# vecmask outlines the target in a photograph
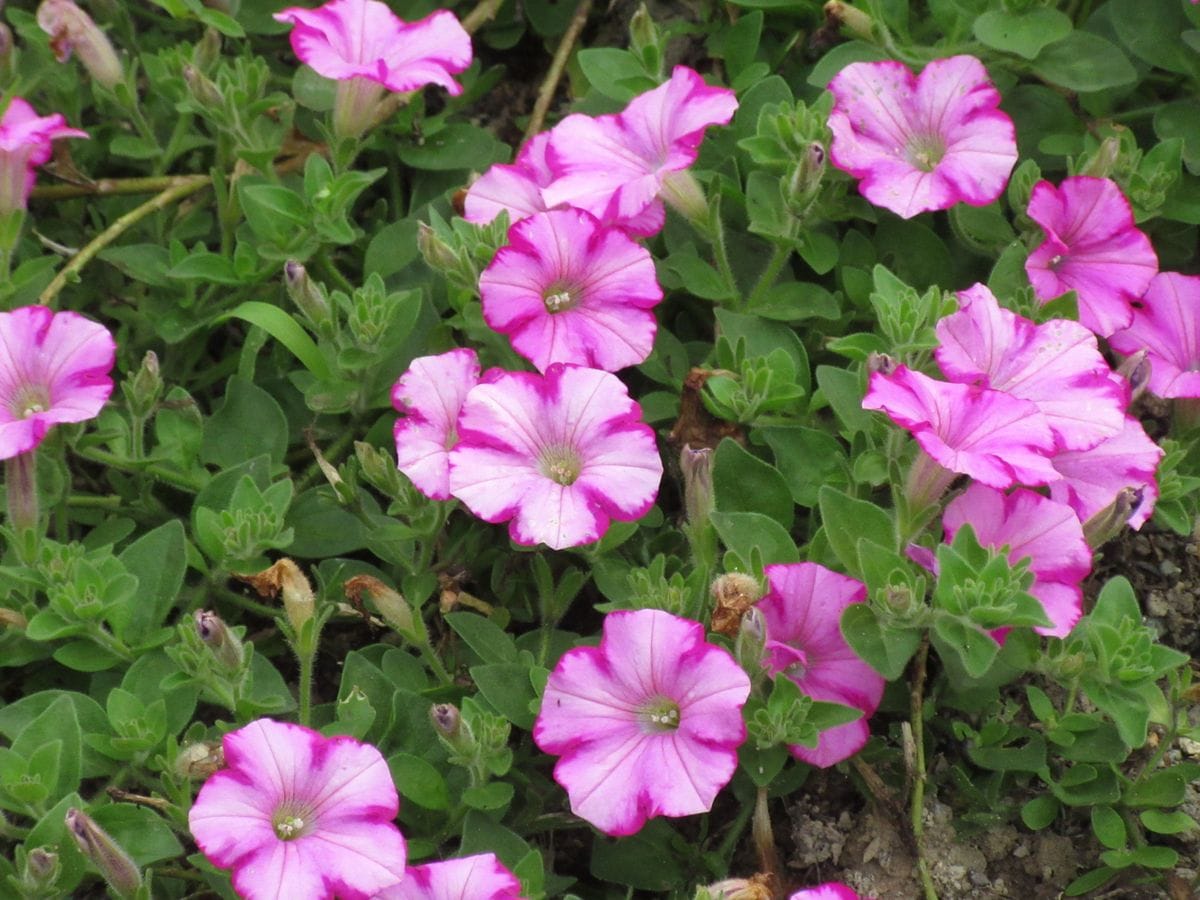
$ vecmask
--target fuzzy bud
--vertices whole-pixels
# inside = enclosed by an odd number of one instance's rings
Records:
[[[366,442],[356,441],[354,445],[356,457],[362,470],[362,474],[368,483],[390,498],[397,498],[406,491],[405,479],[398,470],[395,458],[384,451]]]
[[[680,455],[680,464],[683,476],[686,520],[694,527],[702,527],[708,523],[714,507],[714,493],[712,467],[713,457],[713,449],[706,447],[693,449],[690,444],[685,444]]]
[[[311,322],[319,328],[331,320],[331,310],[323,287],[309,276],[303,264],[295,260],[288,260],[284,266],[284,279],[289,297]]]
[[[430,710],[430,719],[436,734],[443,745],[455,756],[465,759],[475,758],[478,750],[476,739],[470,726],[462,717],[459,709],[452,704],[434,704]]]
[[[158,357],[153,351],[147,351],[139,369],[130,380],[122,386],[130,411],[141,420],[147,418],[154,410],[162,393],[163,386]]]
[[[1076,175],[1103,178],[1110,177],[1120,159],[1121,151],[1121,142],[1119,137],[1115,135],[1109,135],[1102,142],[1096,152],[1080,170]]]
[[[460,260],[454,250],[438,236],[435,230],[425,222],[419,222],[418,227],[417,243],[418,249],[426,263],[433,269],[439,273],[446,274],[457,272],[460,267]]]
[[[182,747],[173,765],[175,773],[182,778],[189,780],[205,780],[225,765],[222,745],[218,742],[198,742]]]
[[[56,893],[53,889],[60,873],[59,855],[46,847],[35,847],[27,853],[22,876],[22,884],[31,896],[52,896]]]
[[[1083,524],[1084,535],[1090,548],[1095,550],[1124,530],[1130,517],[1141,504],[1143,497],[1143,490],[1127,486],[1121,489],[1110,504],[1096,513]]]
[[[413,644],[422,645],[428,640],[426,628],[420,616],[414,614],[412,608],[403,596],[378,579],[367,575],[356,575],[345,582],[344,589],[347,599],[353,603],[361,601],[364,595],[369,598],[382,616],[400,635]]]
[[[758,608],[752,607],[743,614],[734,645],[734,655],[745,671],[753,678],[763,671],[767,636],[765,618]]]
[[[200,71],[205,71],[216,62],[220,55],[222,41],[220,33],[212,27],[206,29],[201,39],[195,46],[192,57],[193,63]]]
[[[1117,369],[1118,374],[1126,379],[1130,387],[1130,404],[1137,399],[1146,391],[1151,373],[1151,363],[1148,358],[1147,351],[1143,348],[1126,358]]]
[[[182,75],[188,90],[194,101],[201,107],[207,109],[220,109],[224,104],[225,100],[220,90],[215,83],[194,66],[188,64],[183,66]]]
[[[790,175],[788,200],[798,214],[808,210],[820,189],[825,170],[827,156],[824,145],[818,141],[812,141],[798,162]]]
[[[239,670],[244,660],[244,652],[241,642],[216,612],[197,610],[195,614],[195,625],[197,633],[201,640],[209,649],[220,664],[231,672]]]
[[[664,178],[660,197],[703,233],[708,227],[710,211],[704,190],[689,171],[685,169],[668,173]]]
[[[125,78],[123,68],[110,41],[87,13],[70,0],[43,0],[37,11],[37,21],[40,28],[50,36],[50,46],[59,62],[65,62],[74,52],[84,67],[96,82],[111,90]]]
[[[829,0],[824,7],[827,23],[844,31],[854,37],[870,42],[875,42],[874,25],[872,18],[866,12],[840,0]]]
[[[315,610],[315,598],[309,581],[293,560],[283,557],[267,570],[251,575],[237,575],[238,578],[250,584],[263,597],[271,598],[281,596],[287,618],[295,634],[299,636],[304,625],[313,617]]]
[[[11,70],[14,59],[14,41],[12,31],[6,24],[0,23],[0,73],[11,74]]]
[[[75,808],[71,808],[66,812],[65,821],[67,829],[83,854],[93,863],[117,896],[125,900],[134,897],[142,885],[141,873],[129,855],[87,814]]]

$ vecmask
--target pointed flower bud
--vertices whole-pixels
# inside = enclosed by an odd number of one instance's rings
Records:
[[[54,887],[60,872],[59,855],[45,847],[35,847],[27,854],[21,882],[31,896],[51,896],[55,894]]]
[[[1096,152],[1076,175],[1100,178],[1107,178],[1111,176],[1120,157],[1121,149],[1121,142],[1119,137],[1115,135],[1110,135],[1104,139]]]
[[[140,419],[144,419],[153,412],[162,393],[163,384],[157,355],[152,351],[147,351],[140,367],[133,377],[123,385],[123,390],[131,412]]]
[[[838,27],[854,37],[870,42],[875,42],[874,24],[872,19],[868,13],[841,0],[829,0],[824,7],[827,23]]]
[[[425,222],[418,222],[417,245],[418,249],[426,263],[437,272],[447,274],[458,271],[460,267],[460,260],[454,250],[443,240],[438,236],[434,228]]]
[[[1141,504],[1143,497],[1143,489],[1126,486],[1120,490],[1112,502],[1083,523],[1083,532],[1088,545],[1091,549],[1095,550],[1114,537],[1126,527],[1132,514]]]
[[[1151,363],[1148,357],[1148,351],[1144,348],[1138,350],[1123,361],[1117,370],[1118,374],[1125,378],[1130,387],[1130,403],[1136,400],[1145,392],[1150,381],[1151,371]]]
[[[193,64],[202,71],[206,70],[216,62],[220,55],[222,41],[220,33],[212,27],[206,29],[201,39],[196,45],[192,55]]]
[[[37,19],[39,27],[50,36],[50,46],[59,62],[64,62],[74,53],[94,80],[110,90],[124,79],[123,68],[110,41],[86,12],[77,6],[73,0],[44,0],[38,8]]]
[[[478,749],[474,734],[468,722],[463,719],[458,708],[451,703],[434,704],[430,710],[430,719],[436,734],[443,745],[456,757],[463,759],[474,759]]]
[[[216,612],[211,611],[197,610],[195,614],[195,627],[200,639],[211,651],[213,655],[222,666],[232,672],[240,668],[244,659],[244,652],[241,642]]]
[[[746,672],[753,678],[763,673],[765,662],[765,649],[767,637],[766,622],[760,610],[752,606],[742,615],[741,626],[735,638],[734,650],[736,658]]]
[[[818,141],[812,141],[795,166],[790,177],[788,199],[793,208],[798,214],[807,211],[820,189],[825,170],[827,154],[824,145]]]
[[[345,594],[351,602],[360,602],[364,595],[370,598],[375,607],[388,623],[410,643],[421,645],[427,642],[428,636],[423,620],[419,616],[415,616],[411,607],[404,597],[378,579],[367,575],[357,575],[346,581],[344,585]]]
[[[185,64],[181,72],[188,91],[194,100],[200,107],[211,110],[219,109],[224,106],[225,98],[216,84],[197,68],[189,64]]]
[[[197,742],[183,746],[175,760],[174,772],[183,779],[203,781],[224,766],[224,755],[222,745],[218,742]]]
[[[311,322],[318,328],[331,320],[331,310],[323,287],[309,276],[303,264],[295,260],[288,260],[284,266],[285,285],[290,298]]]
[[[260,596],[272,598],[281,595],[287,619],[298,637],[304,625],[313,617],[315,609],[315,598],[309,581],[293,560],[284,556],[268,569],[255,574],[237,576],[253,586]]]
[[[81,810],[71,808],[66,812],[65,821],[67,829],[83,854],[93,863],[117,896],[125,900],[131,900],[142,886],[142,875],[132,859],[93,819]]]

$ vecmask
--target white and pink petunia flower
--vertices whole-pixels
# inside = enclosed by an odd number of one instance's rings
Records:
[[[577,114],[564,118],[551,132],[547,157],[556,179],[542,190],[548,208],[564,204],[586,209],[599,219],[645,235],[645,215],[659,203],[659,195],[671,173],[682,172],[694,163],[707,126],[728,124],[738,105],[732,90],[707,86],[700,75],[687,67],[676,66],[669,81],[632,99],[622,113],[595,117]],[[661,223],[661,216],[656,210],[652,217]]]
[[[839,623],[846,607],[866,600],[866,585],[814,563],[776,564],[765,567],[769,591],[757,605],[766,623],[765,663],[773,677],[782,674],[792,679],[804,693],[815,700],[842,704],[862,710],[864,717],[820,732],[817,747],[791,746],[792,755],[814,766],[829,767],[854,755],[864,746],[870,734],[866,719],[876,711],[881,699],[886,680],[855,653],[842,636]]]
[[[703,625],[662,611],[646,610],[612,612],[605,617],[600,646],[576,648],[563,655],[548,679],[532,737],[542,751],[561,756],[554,770],[555,780],[566,789],[574,813],[609,835],[635,834],[649,817],[684,816],[710,811],[716,794],[728,783],[737,767],[737,749],[747,736],[741,712],[750,692],[750,679],[728,652],[706,642]]]
[[[1124,429],[1117,435],[1086,451],[1065,451],[1055,454],[1051,461],[1060,479],[1049,484],[1051,498],[1070,505],[1081,521],[1086,521],[1112,504],[1121,490],[1128,487],[1141,490],[1141,502],[1127,521],[1131,528],[1139,529],[1152,515],[1158,495],[1156,472],[1164,452],[1146,433],[1140,422],[1131,416],[1126,416]]]
[[[859,180],[859,190],[866,199],[907,219],[923,211],[944,210],[960,202],[980,207],[996,200],[1004,190],[1018,155],[1013,122],[998,107],[1001,98],[982,63],[973,56],[962,55],[930,62],[917,77],[902,63],[891,61],[852,63],[841,70],[828,85],[836,101],[827,122],[832,133],[831,163]]]
[[[1200,397],[1200,277],[1162,271],[1156,276],[1134,310],[1133,319],[1129,327],[1110,335],[1109,342],[1114,349],[1124,354],[1133,354],[1144,349],[1150,364],[1149,390],[1157,396],[1167,398]]]
[[[790,895],[789,900],[863,900],[858,893],[840,882],[828,882],[813,887],[800,890]]]
[[[392,389],[392,406],[405,415],[396,421],[394,430],[398,467],[424,495],[436,500],[449,500],[449,452],[458,441],[456,426],[459,413],[468,393],[480,381],[480,365],[475,350],[460,348],[439,355],[416,358]]]
[[[1026,558],[1034,580],[1028,592],[1040,602],[1053,626],[1034,628],[1038,633],[1058,637],[1067,635],[1082,614],[1082,593],[1079,585],[1091,570],[1092,554],[1085,538],[1080,521],[1070,506],[1025,489],[1018,489],[1007,494],[981,484],[973,484],[948,505],[943,516],[946,541],[951,544],[963,524],[970,524],[982,546],[998,549],[1006,546],[1008,560],[1014,564]]]
[[[239,895],[250,900],[323,900],[334,895],[345,900],[363,900],[400,881],[405,875],[406,843],[393,821],[400,803],[388,766],[376,748],[347,737],[327,737],[298,725],[260,719],[223,737],[225,767],[206,780],[189,812],[189,828],[202,852],[216,866],[233,870],[233,886]]]
[[[652,350],[657,324],[652,308],[663,298],[650,253],[619,229],[603,227],[591,214],[574,208],[533,214],[509,228],[508,245],[501,248],[478,280],[484,318],[493,329],[508,336],[515,350],[544,372],[554,363],[569,363],[612,371],[643,362]]]
[[[615,375],[594,369],[554,364],[543,374],[504,372],[470,390],[458,420],[458,443],[450,453],[450,492],[481,518],[492,523],[508,522],[511,539],[526,545],[541,543],[555,549],[595,542],[606,532],[611,520],[632,521],[644,515],[654,502],[663,470],[653,431],[641,421],[641,409]]]
[[[1021,399],[1004,392],[970,385],[942,382],[900,365],[890,374],[872,373],[863,408],[884,411],[892,420],[908,430],[932,460],[946,470],[968,475],[995,488],[1006,488],[1016,483],[1042,485],[1060,478],[1048,458],[1054,452],[1054,437],[1044,415],[1032,401]]]
[[[112,393],[113,385],[110,373],[115,360],[116,345],[112,335],[106,328],[74,312],[55,312],[43,306],[31,306],[0,313],[0,459],[8,459],[37,447],[54,424],[81,422],[96,417]]]
[[[521,883],[491,852],[457,859],[452,859],[408,868],[403,881],[377,895],[375,900],[521,900]]]
[[[978,384],[1035,403],[1048,424],[1060,449],[1085,450],[1119,433],[1124,426],[1124,412],[1128,402],[1128,390],[1099,352],[1094,334],[1077,322],[1057,318],[1040,325],[1000,307],[992,292],[979,283],[958,294],[961,310],[940,320],[936,330],[940,345],[934,352],[940,368],[951,381]]]
[[[0,215],[26,209],[28,197],[34,186],[36,176],[35,169],[49,160],[52,154],[52,142],[57,139],[70,137],[87,138],[88,133],[67,126],[64,115],[57,113],[40,118],[31,105],[21,97],[12,97],[0,118]]]
[[[1133,312],[1132,302],[1140,299],[1158,270],[1158,259],[1148,237],[1135,226],[1132,209],[1116,183],[1109,179],[1079,176],[1066,178],[1058,189],[1045,180],[1035,184],[1026,213],[1044,230],[1047,239],[1029,254],[1025,267],[1037,297],[1046,302],[1070,290],[1077,292],[1080,322],[1104,338],[1131,323]]]

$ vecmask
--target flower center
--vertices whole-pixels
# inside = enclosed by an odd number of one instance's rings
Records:
[[[542,474],[561,485],[568,486],[574,483],[581,474],[582,466],[582,461],[577,451],[567,447],[546,448],[541,454],[540,464]]]
[[[652,699],[643,705],[639,713],[639,720],[643,731],[650,733],[667,733],[676,731],[680,723],[680,709],[676,702],[668,698],[659,696]]]
[[[314,823],[314,818],[307,810],[298,809],[285,805],[276,810],[272,818],[273,829],[280,840],[287,841],[294,840],[304,836],[310,832]]]
[[[48,391],[43,387],[35,385],[27,385],[17,391],[10,405],[10,410],[14,416],[20,419],[27,419],[34,415],[47,411],[50,407],[51,403]]]
[[[543,296],[543,302],[548,313],[554,314],[575,308],[578,304],[580,299],[578,290],[572,291],[568,286],[556,283],[547,288]]]
[[[944,157],[946,150],[943,142],[935,136],[915,136],[907,144],[906,151],[909,162],[916,168],[925,172],[931,172]]]

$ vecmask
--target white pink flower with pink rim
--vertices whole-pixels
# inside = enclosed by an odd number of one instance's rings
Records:
[[[845,66],[828,84],[835,101],[827,123],[832,133],[830,156],[832,164],[859,180],[859,190],[868,201],[908,219],[923,211],[945,210],[961,202],[978,207],[995,201],[1004,190],[1018,156],[1013,123],[998,107],[1001,98],[980,61],[967,54],[930,62],[917,77],[899,61],[859,62]]]
[[[1147,236],[1135,226],[1132,208],[1115,182],[1106,178],[1078,176],[1066,178],[1058,188],[1043,180],[1034,185],[1026,214],[1042,227],[1047,239],[1031,252],[1024,267],[1039,300],[1046,302],[1073,289],[1077,293],[1080,322],[1104,338],[1129,325],[1133,316],[1133,303],[1141,297],[1158,271],[1158,258]]]
[[[477,855],[409,867],[402,882],[378,894],[375,900],[521,900],[521,885],[517,878],[491,853]]]
[[[648,818],[685,816],[710,811],[717,793],[730,781],[737,767],[737,749],[747,737],[741,711],[750,693],[750,679],[728,652],[707,642],[701,624],[657,610],[616,611],[605,616],[599,647],[579,647],[564,654],[549,676],[533,732],[534,742],[544,751],[561,757],[554,769],[555,780],[566,789],[573,812],[607,834],[619,836],[637,833]]]
[[[1110,506],[1124,488],[1130,487],[1140,491],[1141,500],[1128,519],[1129,526],[1138,530],[1152,515],[1158,495],[1156,472],[1164,452],[1146,433],[1140,422],[1131,416],[1126,416],[1124,428],[1119,434],[1085,451],[1063,451],[1054,455],[1051,462],[1059,478],[1049,483],[1050,497],[1069,505],[1083,522]]]
[[[867,900],[867,898],[861,898],[859,894],[844,884],[837,882],[828,882],[813,887],[800,890],[790,895],[789,900]]]
[[[468,393],[480,381],[480,365],[475,350],[458,348],[439,355],[420,357],[414,360],[392,389],[392,405],[403,416],[395,422],[394,431],[398,467],[421,493],[434,500],[450,499],[449,476],[449,452],[457,443],[457,422],[459,413]]]
[[[515,350],[544,372],[554,363],[570,363],[613,372],[643,362],[652,350],[657,323],[652,309],[663,299],[650,253],[617,228],[606,228],[592,215],[576,208],[537,213],[510,227],[507,246],[501,248],[478,280],[484,318],[493,329],[508,336]]]
[[[785,676],[793,680],[803,693],[819,701],[836,703],[862,710],[862,718],[821,731],[817,747],[791,746],[792,755],[812,765],[827,768],[859,752],[870,737],[867,720],[879,706],[886,680],[856,654],[841,635],[840,620],[848,606],[865,601],[866,587],[860,582],[814,563],[767,565],[768,593],[757,605],[766,623],[765,663],[773,677]]]
[[[24,210],[36,179],[35,169],[49,160],[52,154],[52,141],[69,137],[88,138],[87,132],[67,126],[65,117],[58,113],[40,118],[31,105],[21,97],[11,97],[0,121],[0,215]]]
[[[201,851],[215,866],[233,870],[233,888],[246,900],[324,900],[335,895],[343,900],[366,900],[405,876],[406,842],[393,822],[400,804],[388,766],[376,748],[347,737],[328,737],[297,725],[260,718],[223,738],[225,767],[206,780],[188,814],[189,829]]]
[[[642,422],[640,406],[630,398],[624,385],[612,373],[555,363],[543,374],[504,372],[470,390],[457,421],[458,443],[450,452],[449,491],[479,517],[491,523],[510,522],[509,533],[515,542],[527,545],[543,543],[555,550],[596,541],[604,534],[612,520],[633,521],[645,514],[654,503],[663,470],[653,431]]]
[[[8,459],[36,448],[53,425],[85,421],[97,416],[111,395],[113,384],[110,373],[115,360],[116,342],[106,328],[74,312],[55,312],[43,306],[28,306],[0,314],[0,459]]]
[[[1118,352],[1131,355],[1145,349],[1150,364],[1149,391],[1162,398],[1200,398],[1200,277],[1171,272],[1163,272],[1156,275],[1144,295],[1135,305],[1132,321],[1128,328],[1116,332],[1110,336],[1109,343]]]

